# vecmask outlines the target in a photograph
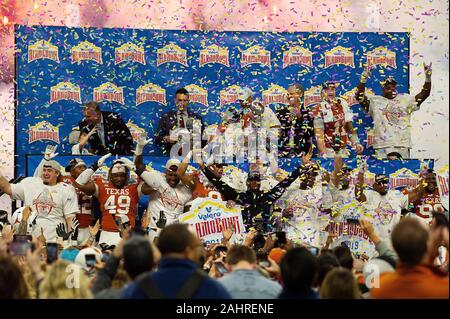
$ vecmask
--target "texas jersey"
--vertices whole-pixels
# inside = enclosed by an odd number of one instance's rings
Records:
[[[79,223],[79,228],[85,228],[89,227],[92,223],[93,219],[92,210],[92,196],[84,194],[82,191],[75,187],[76,194],[77,193],[79,209],[79,213],[76,214],[76,218]],[[62,181],[68,184],[73,185],[75,179],[70,176],[64,176]]]
[[[135,223],[135,217],[137,213],[139,199],[141,192],[142,183],[135,183],[127,185],[119,189],[113,186],[113,185],[109,180],[96,179],[95,181],[96,188],[96,192],[95,196],[97,197],[100,204],[100,209],[102,216],[102,230],[112,232],[118,232],[114,219],[116,217],[122,215],[126,215],[130,222],[131,227],[134,227]]]
[[[436,187],[436,189],[433,193],[429,193],[425,192],[423,197],[413,203],[413,206],[415,215],[421,218],[426,222],[431,222],[432,216],[433,211],[439,212],[443,212],[444,208],[441,201],[439,191]]]
[[[325,148],[333,148],[334,142],[336,139],[340,139],[345,146],[347,142],[347,134],[344,128],[345,122],[352,122],[353,116],[352,112],[349,109],[347,102],[340,98],[338,98],[331,103],[324,101],[316,105],[313,110],[314,120],[314,128],[324,129]]]
[[[193,200],[199,197],[201,198],[210,197],[214,198],[223,199],[222,195],[217,191],[217,190],[210,182],[203,173],[199,172],[196,172],[192,174],[192,175],[194,183],[194,186],[192,194],[192,198]]]

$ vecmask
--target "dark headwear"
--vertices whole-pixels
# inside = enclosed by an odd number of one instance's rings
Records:
[[[387,76],[389,77],[386,77],[383,83],[383,87],[389,84],[395,84],[396,86],[397,82],[392,76]]]
[[[255,172],[251,172],[248,174],[247,181],[261,181],[261,177],[259,173]]]
[[[73,158],[73,159],[69,161],[69,162],[65,168],[65,172],[70,172],[71,170],[77,166],[81,165],[85,165],[86,166],[85,162],[82,159],[78,158]]]

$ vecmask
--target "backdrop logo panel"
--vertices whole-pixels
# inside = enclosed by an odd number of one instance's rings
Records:
[[[408,93],[409,63],[408,33],[299,33],[174,31],[166,30],[79,28],[48,26],[16,26],[17,64],[17,94],[18,98],[16,136],[17,174],[25,173],[25,154],[42,154],[48,143],[59,143],[59,154],[70,154],[69,134],[83,118],[81,104],[92,100],[99,101],[102,109],[119,113],[126,122],[130,121],[153,138],[160,119],[164,113],[175,108],[173,95],[178,88],[187,87],[191,95],[190,108],[202,116],[207,125],[219,124],[221,113],[231,107],[239,109],[238,97],[240,88],[249,87],[266,106],[274,110],[286,104],[285,91],[291,83],[300,83],[305,89],[305,106],[311,108],[320,101],[320,83],[332,80],[340,83],[336,93],[348,101],[354,115],[354,123],[361,143],[371,145],[370,131],[373,119],[364,113],[352,94],[358,83],[365,64],[377,66],[367,84],[366,93],[381,94],[381,81],[388,75],[396,77],[399,93]],[[53,138],[31,138],[29,129],[44,120],[57,128],[58,134],[49,130],[48,137],[53,133]],[[145,149],[145,155],[160,156],[162,151],[154,142]],[[374,151],[369,147],[364,154],[370,154]]]
[[[285,68],[292,65],[302,65],[312,67],[312,55],[313,55],[311,51],[306,48],[304,48],[299,46],[295,46],[284,52],[283,57],[283,68]]]
[[[102,52],[101,48],[92,43],[91,43],[87,41],[84,41],[79,44],[75,46],[71,49],[71,59],[72,63],[79,63],[82,61],[86,61],[88,60],[93,61],[97,63],[102,64]]]
[[[59,54],[58,47],[54,45],[52,45],[49,41],[41,40],[39,41],[38,41],[34,44],[29,46],[28,49],[28,62],[30,62],[41,59],[47,59],[52,60],[56,62],[59,62]]]

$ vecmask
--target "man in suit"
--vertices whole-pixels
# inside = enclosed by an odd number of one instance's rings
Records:
[[[201,116],[188,109],[189,99],[189,92],[184,88],[176,90],[175,97],[175,101],[176,109],[163,114],[159,122],[155,137],[156,144],[161,147],[164,155],[169,155],[171,149],[178,141],[177,134],[184,134],[188,131],[192,134],[193,132],[194,120],[198,120],[201,127],[200,138],[202,135],[204,125]]]
[[[89,143],[94,154],[101,155],[109,153],[120,155],[132,155],[133,139],[131,133],[119,114],[112,112],[101,111],[99,104],[96,102],[89,102],[84,105],[83,112],[84,117],[83,121],[79,122],[80,132],[85,133],[89,133],[95,128],[94,132],[89,138]]]
[[[296,83],[288,86],[288,96],[289,104],[288,106],[277,109],[276,113],[278,118],[281,123],[281,132],[279,140],[279,155],[283,157],[298,157],[307,153],[311,146],[314,133],[313,128],[313,121],[310,116],[309,111],[304,107],[303,102],[304,90],[301,84]]]

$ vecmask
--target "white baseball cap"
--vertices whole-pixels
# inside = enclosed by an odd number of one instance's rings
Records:
[[[170,167],[175,166],[178,168],[181,163],[178,159],[169,159],[166,164],[166,169],[170,169]]]

